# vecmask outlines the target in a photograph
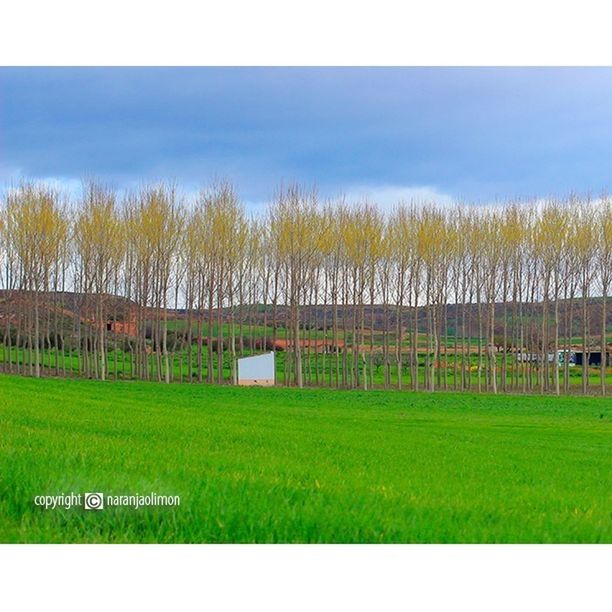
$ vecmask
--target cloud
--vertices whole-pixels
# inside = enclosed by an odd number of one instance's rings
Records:
[[[0,165],[0,194],[6,195],[22,183],[31,181],[32,182],[43,185],[56,191],[62,196],[72,200],[78,198],[82,192],[82,180],[77,178],[57,176],[41,176],[43,177],[29,176],[20,169]]]
[[[57,176],[50,176],[36,180],[44,184],[48,187],[57,191],[61,194],[72,199],[77,198],[81,195],[83,187],[83,181],[80,179]]]
[[[0,188],[5,189],[19,182],[23,175],[21,168],[16,166],[12,166],[1,161],[0,162]]]
[[[386,185],[350,185],[341,192],[349,202],[368,202],[376,205],[383,210],[390,210],[399,203],[437,204],[443,206],[450,206],[457,200],[449,194],[443,192],[432,186],[413,186],[384,184]]]
[[[319,191],[320,200],[336,200],[342,197],[349,204],[354,204],[366,202],[376,205],[383,212],[391,211],[399,203],[434,204],[444,207],[453,205],[458,201],[453,196],[432,186],[411,186],[387,184],[353,184],[345,187],[332,187]],[[247,212],[259,215],[264,214],[271,199],[246,199],[244,202]]]

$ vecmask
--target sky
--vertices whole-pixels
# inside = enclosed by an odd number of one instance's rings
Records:
[[[77,198],[83,178],[95,178],[123,192],[159,180],[176,181],[187,196],[218,179],[231,180],[247,207],[256,209],[272,198],[279,185],[293,182],[316,187],[323,199],[344,195],[353,200],[367,199],[388,207],[399,200],[467,201],[476,203],[577,194],[599,195],[612,187],[612,68],[33,68],[0,68],[0,189],[4,190],[24,179],[45,180]]]

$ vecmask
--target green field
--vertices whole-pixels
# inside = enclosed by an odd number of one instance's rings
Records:
[[[342,381],[342,366],[344,357],[350,370],[353,366],[353,354],[340,355],[338,363],[334,354],[318,354],[305,352],[302,357],[306,386],[334,386],[337,380]],[[40,365],[49,374],[59,376],[83,376],[83,359],[74,352],[62,352],[44,348],[40,353]],[[120,380],[136,380],[133,353],[110,349],[107,354],[108,378]],[[0,342],[0,371],[7,373],[16,373],[18,363],[25,374],[32,371],[34,359],[28,350],[12,347],[10,351]],[[462,357],[457,358],[457,370],[454,369],[455,357],[450,353],[443,358],[446,363],[438,388],[446,390],[459,390],[461,386]],[[172,382],[189,382],[189,353],[186,349],[172,355],[170,360]],[[293,380],[293,367],[288,367],[288,363],[292,363],[292,354],[284,351],[276,351],[276,379],[279,384],[284,383],[287,371],[289,380]],[[368,377],[373,387],[383,389],[385,384],[384,363],[381,355],[377,353]],[[588,394],[600,393],[601,369],[597,366],[587,369]],[[469,357],[470,370],[466,377],[472,390],[478,391],[478,356],[471,353]],[[581,393],[583,372],[581,367],[571,367],[569,371],[569,391]],[[506,380],[510,393],[515,389],[522,390],[522,373],[514,382],[512,373],[514,358],[509,356]],[[223,377],[226,382],[230,382],[232,358],[229,351],[224,351],[223,362]],[[411,388],[411,370],[406,354],[402,372],[403,388]],[[194,382],[198,380],[197,346],[191,349],[191,378]],[[389,373],[390,381],[389,388],[397,388],[398,370],[396,363],[392,360]],[[148,356],[150,378],[155,381],[158,376],[156,356],[152,354]],[[422,389],[425,384],[425,355],[421,354],[419,358],[419,384]],[[202,379],[206,380],[208,369],[208,354],[205,346],[202,355]],[[608,393],[612,395],[612,367],[607,367],[605,379]],[[540,388],[535,367],[531,374],[531,387],[536,394]],[[501,371],[503,357],[497,356],[499,390],[503,391]],[[482,388],[486,390],[485,360],[483,357],[480,377]],[[216,353],[213,360],[214,368],[214,380],[218,379]],[[564,387],[565,371],[560,368],[561,387]],[[362,376],[364,371],[364,365],[362,361],[357,365]],[[163,380],[163,370],[159,370],[159,380]],[[253,353],[245,348],[245,356]]]
[[[592,397],[549,397],[371,391],[307,390],[129,382],[101,382],[0,376],[0,542],[612,542],[612,400]],[[92,491],[115,495],[156,493],[181,496],[180,508],[108,508],[91,512],[81,508],[46,510],[33,504],[35,495]]]

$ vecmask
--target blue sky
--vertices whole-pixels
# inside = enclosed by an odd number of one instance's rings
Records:
[[[323,197],[344,193],[353,199],[365,196],[387,205],[400,198],[488,201],[499,199],[565,195],[572,191],[597,194],[612,187],[612,69],[317,68],[0,68],[0,187],[5,187],[23,178],[46,179],[76,193],[82,176],[94,176],[122,190],[160,179],[176,179],[189,194],[216,177],[232,180],[246,203],[255,207],[269,199],[280,182],[316,183]]]

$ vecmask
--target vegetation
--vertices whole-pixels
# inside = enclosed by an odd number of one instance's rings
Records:
[[[387,216],[372,204],[320,203],[315,192],[292,186],[280,190],[264,215],[249,219],[230,184],[219,184],[203,191],[194,202],[183,202],[173,186],[159,185],[128,194],[120,203],[110,189],[88,182],[81,200],[68,209],[57,193],[43,185],[26,184],[9,193],[2,209],[0,254],[3,262],[0,332],[4,346],[4,370],[15,373],[69,375],[75,362],[79,376],[106,380],[112,371],[143,380],[236,383],[236,357],[276,347],[280,339],[285,341],[279,383],[298,386],[319,385],[368,390],[378,386],[390,388],[566,393],[572,391],[571,351],[582,350],[580,386],[583,393],[608,393],[612,312],[608,299],[612,269],[612,205],[610,200],[510,204],[493,208],[400,204]],[[589,354],[601,353],[596,374],[589,370]],[[55,372],[44,369],[53,360]]]
[[[312,353],[304,355],[303,368],[309,386],[334,386],[334,380],[342,375],[342,363],[337,371],[334,355]],[[42,349],[40,353],[40,370],[43,375],[70,377],[81,377],[82,362],[77,353],[65,353]],[[177,352],[172,353],[169,364],[171,382],[198,383],[198,359],[195,351]],[[107,351],[107,380],[137,380],[136,363],[133,353],[119,349]],[[386,371],[382,353],[378,352],[373,355],[371,372],[372,388],[396,387],[399,377],[395,363]],[[23,369],[22,363],[28,363],[29,355],[23,349],[12,347],[10,352],[0,347],[0,360],[5,371]],[[577,394],[582,391],[583,368],[573,367],[569,369],[567,386],[565,382],[565,372],[560,373],[560,380],[569,393]],[[276,381],[284,381],[292,368],[292,354],[282,351],[276,353]],[[478,380],[481,375],[477,355],[471,355],[469,371],[463,376],[466,389],[478,390]],[[450,353],[443,369],[445,378],[441,382],[441,389],[453,389],[459,385],[452,355]],[[589,384],[595,389],[599,387],[600,367],[588,367]],[[419,387],[424,387],[426,356],[420,353],[418,360]],[[232,372],[231,356],[226,350],[223,363],[223,380],[229,380]],[[150,353],[147,357],[149,370],[156,379],[157,359]],[[526,387],[538,393],[538,379],[534,369],[531,380],[526,381]],[[513,370],[509,368],[506,381],[508,388],[514,388]],[[401,377],[407,377],[412,364],[403,362]],[[612,384],[612,369],[608,368],[605,381],[608,388]],[[206,352],[201,365],[205,372],[208,368]],[[498,368],[501,368],[503,357],[498,356]],[[249,355],[250,351],[245,349],[244,354]],[[510,357],[509,364],[514,363]]]
[[[596,398],[517,397],[450,393],[399,393],[395,391],[353,391],[160,384],[139,382],[116,384],[91,381],[2,376],[0,380],[0,427],[0,541],[10,542],[612,542],[611,502],[612,481],[611,406]],[[98,492],[115,495],[146,494],[181,495],[179,508],[109,508],[96,512],[80,508],[45,510],[33,504],[35,495]]]

